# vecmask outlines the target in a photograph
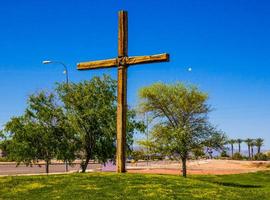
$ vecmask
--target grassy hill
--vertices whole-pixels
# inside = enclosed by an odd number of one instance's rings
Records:
[[[47,199],[92,199],[96,200],[101,199],[145,199],[149,200],[166,199],[185,199],[189,200],[196,199],[227,199],[231,200],[236,199],[248,199],[252,200],[257,199],[259,200],[270,199],[270,171],[235,175],[209,176],[191,176],[186,179],[173,175],[154,175],[132,174],[98,173],[75,174],[42,176],[30,176],[0,177],[0,199],[36,199],[40,200]]]

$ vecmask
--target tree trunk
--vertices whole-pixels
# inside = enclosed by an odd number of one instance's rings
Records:
[[[253,145],[251,148],[251,157],[253,160]]]
[[[47,175],[49,172],[49,160],[46,160],[46,165],[45,163],[46,170]]]
[[[207,153],[209,154],[209,158],[212,159],[213,157],[212,153],[213,155],[213,153],[212,149],[208,147],[207,148]]]
[[[182,175],[185,179],[187,176],[187,171],[186,162],[186,158],[182,158]]]
[[[241,145],[240,142],[238,148],[239,146],[239,153],[241,153]]]
[[[233,148],[233,144],[231,144],[231,157],[233,157],[234,149]]]
[[[66,159],[65,164],[65,172],[68,172],[68,161]]]
[[[256,147],[258,148],[257,153],[260,153],[260,150],[261,146]]]
[[[81,165],[82,169],[82,173],[85,173],[86,170],[89,162],[90,158],[91,157],[87,156],[85,162],[84,161]]]
[[[251,159],[250,146],[248,146],[248,148],[249,160]]]

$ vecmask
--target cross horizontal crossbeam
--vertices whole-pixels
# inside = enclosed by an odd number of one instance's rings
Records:
[[[81,70],[98,69],[103,68],[107,68],[116,67],[120,65],[118,64],[128,65],[126,66],[138,64],[152,63],[164,61],[169,61],[169,54],[165,53],[163,54],[159,54],[147,56],[140,56],[126,57],[120,58],[110,59],[95,61],[86,62],[82,62],[77,65],[77,69]]]

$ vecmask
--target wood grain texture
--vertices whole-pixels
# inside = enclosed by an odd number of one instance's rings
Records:
[[[125,57],[127,56],[128,50],[127,51],[128,45],[128,19],[126,11],[120,11],[118,15],[119,15],[118,34],[118,61],[117,59],[118,65],[118,91],[117,114],[117,154],[116,159],[117,169],[116,169],[118,173],[122,173],[126,172],[125,162],[126,160],[126,129],[127,107],[127,65],[123,62],[118,62],[121,60],[125,61]]]
[[[169,60],[169,54],[165,53],[163,54],[159,54],[147,56],[141,56],[127,57],[126,63],[127,65],[144,64],[148,63],[163,62],[168,62]]]
[[[118,16],[118,57],[126,57],[128,53],[128,18],[127,11],[119,11]]]
[[[117,108],[117,153],[116,160],[117,172],[120,173],[126,172],[125,164],[126,158],[126,133],[127,113],[127,67],[125,66],[119,66],[118,69],[118,86],[117,90],[118,92],[118,96],[117,101],[118,99]]]
[[[117,63],[117,59],[108,59],[104,60],[94,61],[78,63],[77,65],[77,69],[79,70],[83,70],[96,69],[105,68],[116,67]]]

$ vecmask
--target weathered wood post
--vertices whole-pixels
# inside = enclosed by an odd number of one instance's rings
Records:
[[[127,12],[125,11],[121,11],[119,12],[118,33],[118,94],[117,117],[117,168],[117,172],[121,172],[119,173],[125,172],[125,160],[126,154],[125,156],[126,150],[126,130],[127,108],[127,65],[125,61],[125,59],[128,55],[128,21]]]

